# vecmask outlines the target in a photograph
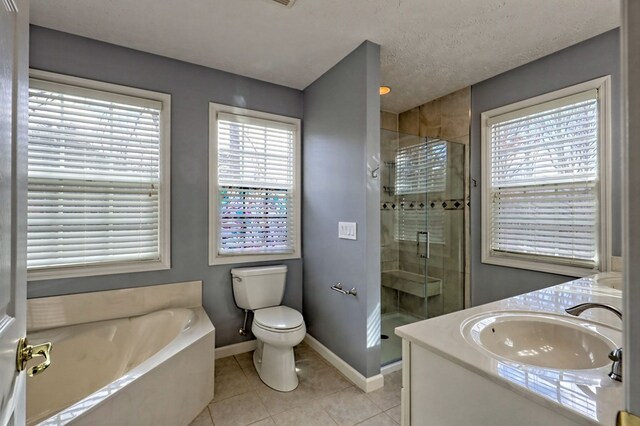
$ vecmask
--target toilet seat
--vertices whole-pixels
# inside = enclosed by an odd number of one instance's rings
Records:
[[[302,314],[296,310],[285,306],[277,306],[275,307],[265,308],[254,311],[254,325],[266,330],[281,333],[295,331],[304,325]]]

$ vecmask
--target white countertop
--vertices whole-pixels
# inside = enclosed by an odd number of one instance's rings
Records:
[[[467,342],[461,330],[462,324],[468,319],[483,313],[503,311],[529,311],[559,314],[575,319],[564,312],[565,308],[587,302],[599,302],[622,309],[621,275],[617,273],[606,273],[576,280],[537,291],[400,327],[395,330],[398,336],[437,354],[519,394],[578,422],[586,424],[613,426],[618,411],[624,408],[623,385],[608,378],[610,365],[598,369],[565,371],[529,366],[498,358]],[[614,314],[600,309],[592,309],[583,313],[579,319],[585,322],[603,324],[613,329],[614,342],[620,345],[622,341],[622,323]]]

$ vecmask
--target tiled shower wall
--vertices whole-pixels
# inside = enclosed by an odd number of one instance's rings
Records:
[[[385,277],[384,271],[397,270],[424,274],[424,261],[416,255],[416,242],[394,241],[394,211],[381,206],[383,287],[382,288],[382,313],[401,311],[419,318],[432,317],[462,309],[465,302],[465,280],[469,280],[468,272],[469,252],[468,160],[470,109],[470,88],[466,88],[397,115],[386,112],[381,113],[382,136],[381,141],[381,201],[400,202],[398,198],[391,197],[383,188],[390,172],[384,165],[384,161],[394,161],[398,147],[419,142],[425,137],[456,142],[448,147],[448,184],[445,194],[435,194],[435,207],[430,207],[434,198],[428,199],[427,214],[433,214],[434,209],[442,209],[442,201],[460,200],[462,205],[453,210],[450,202],[444,212],[443,243],[431,243],[428,264],[428,275],[430,279],[443,281],[441,294],[431,296],[426,299],[385,285],[391,277]],[[383,130],[397,130],[403,136],[394,138],[392,133]]]

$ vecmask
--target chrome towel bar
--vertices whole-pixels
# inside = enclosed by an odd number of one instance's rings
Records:
[[[350,295],[357,296],[357,292],[356,288],[352,288],[351,290],[344,290],[341,283],[334,284],[336,285],[331,286],[331,289],[345,295]]]

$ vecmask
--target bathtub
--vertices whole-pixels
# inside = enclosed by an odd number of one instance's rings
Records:
[[[40,375],[27,379],[27,424],[58,425],[188,425],[213,398],[214,376],[214,329],[205,311],[200,307],[167,308],[136,316],[88,322],[29,332],[28,337],[32,344],[49,341],[53,344],[51,366]]]

